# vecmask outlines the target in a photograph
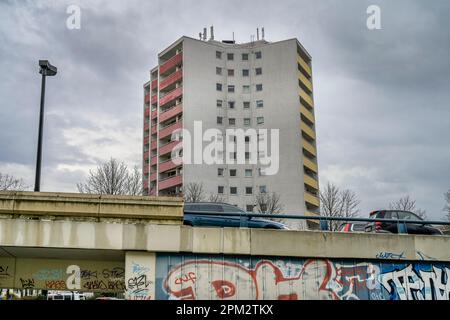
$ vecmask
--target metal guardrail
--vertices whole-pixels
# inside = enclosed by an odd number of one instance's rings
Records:
[[[241,219],[241,226],[243,222],[245,226],[245,217],[252,217],[271,218],[282,219],[305,220],[319,220],[320,226],[320,230],[326,231],[330,231],[329,225],[328,221],[355,222],[380,222],[397,223],[398,229],[398,233],[407,233],[407,225],[410,224],[433,225],[450,225],[450,221],[422,220],[398,219],[365,218],[334,217],[320,216],[291,215],[289,214],[267,214],[245,213],[245,214],[233,212],[223,212],[201,211],[202,212],[185,211],[185,214],[205,215],[224,216],[239,216]]]

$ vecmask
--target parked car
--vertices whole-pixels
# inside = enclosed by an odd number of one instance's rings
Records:
[[[184,225],[197,226],[226,227],[243,227],[254,228],[277,229],[289,229],[284,224],[266,219],[251,217],[244,211],[235,206],[224,203],[218,203],[200,202],[196,203],[184,203]],[[216,212],[222,215],[202,215],[201,212]],[[237,215],[231,215],[233,214],[239,214]]]
[[[405,220],[417,221],[417,223],[409,223],[405,224],[407,229],[407,233],[410,234],[437,235],[442,235],[442,232],[438,229],[430,225],[421,223],[424,220],[415,214],[411,212],[407,211],[395,210],[378,210],[370,213],[370,218],[376,219],[376,218],[380,219]],[[365,231],[368,232],[375,232],[394,233],[398,233],[398,225],[396,221],[390,222],[370,222],[366,224]]]
[[[365,232],[366,223],[364,222],[354,222],[350,223],[343,223],[339,226],[338,231],[343,232]]]

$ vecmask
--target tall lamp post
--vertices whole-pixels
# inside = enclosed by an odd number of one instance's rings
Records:
[[[38,144],[37,148],[36,169],[35,184],[34,191],[39,193],[40,189],[41,166],[42,154],[42,139],[43,135],[44,115],[44,110],[45,88],[46,76],[55,76],[57,73],[57,68],[49,63],[48,60],[39,60],[40,71],[39,72],[42,76],[41,92],[40,109],[39,125]]]

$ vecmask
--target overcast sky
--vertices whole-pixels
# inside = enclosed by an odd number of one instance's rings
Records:
[[[39,59],[47,59],[59,68],[58,76],[47,79],[45,138],[43,153],[42,191],[76,191],[76,183],[84,179],[89,169],[112,156],[123,160],[130,166],[141,165],[143,100],[142,84],[148,80],[150,68],[156,65],[158,52],[183,35],[194,37],[204,28],[214,24],[216,39],[230,39],[233,31],[238,42],[247,42],[258,27],[265,26],[266,41],[275,41],[296,37],[312,55],[320,183],[331,181],[342,187],[354,190],[361,200],[361,213],[365,216],[370,210],[387,207],[390,202],[408,194],[417,201],[417,206],[427,211],[429,217],[439,219],[443,216],[444,192],[450,188],[450,34],[450,1],[349,1],[137,1],[10,1],[0,0],[0,151],[0,172],[22,177],[31,188],[33,184],[38,125],[40,82],[37,63]],[[67,7],[70,3],[81,6],[81,30],[70,30],[66,27]],[[381,30],[368,30],[366,26],[367,8],[371,3],[381,7]]]

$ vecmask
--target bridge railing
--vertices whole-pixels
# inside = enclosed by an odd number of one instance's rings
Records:
[[[327,231],[331,231],[329,222],[337,221],[349,223],[350,222],[378,222],[397,223],[398,229],[398,233],[408,233],[407,225],[410,224],[433,225],[450,225],[450,221],[428,220],[393,219],[371,218],[361,218],[339,217],[318,216],[302,215],[280,214],[249,213],[251,212],[244,213],[230,212],[219,212],[205,211],[193,212],[189,211],[184,213],[197,215],[230,216],[239,216],[241,220],[241,226],[246,226],[247,224],[244,218],[261,217],[259,218],[274,219],[309,220],[319,220],[320,230]]]

